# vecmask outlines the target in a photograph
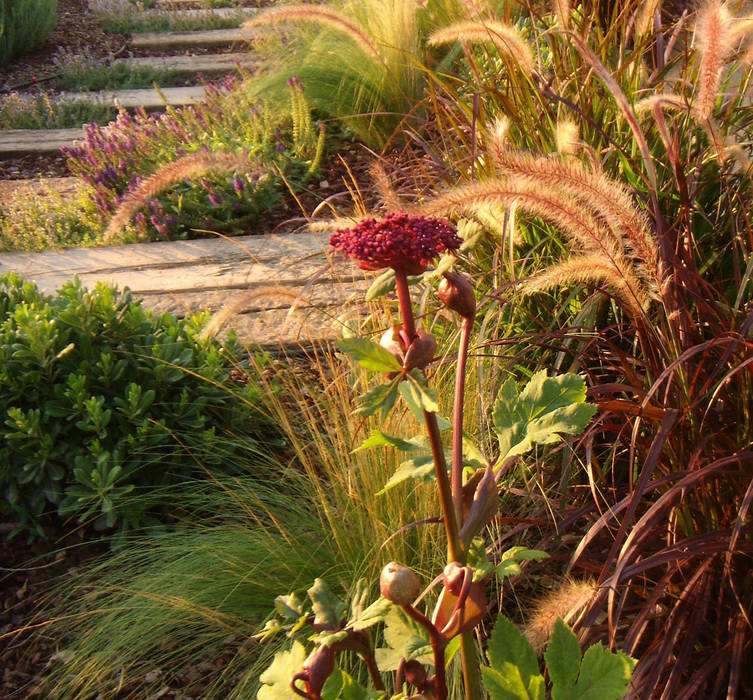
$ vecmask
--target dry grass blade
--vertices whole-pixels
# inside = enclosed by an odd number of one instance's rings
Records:
[[[342,14],[334,10],[320,6],[304,5],[293,5],[285,7],[274,8],[242,24],[244,28],[252,28],[265,25],[274,25],[286,22],[311,22],[331,27],[347,35],[366,52],[383,63],[383,58],[371,40],[364,31]]]
[[[588,46],[584,40],[576,34],[569,32],[568,34],[579,51],[588,62],[601,80],[605,83],[627,121],[638,145],[651,187],[651,194],[654,201],[654,207],[658,212],[658,203],[656,199],[657,183],[657,176],[649,147],[644,134],[639,125],[635,114],[626,96],[616,81],[593,51]]]
[[[456,23],[438,30],[429,36],[428,44],[434,46],[452,43],[459,41],[470,43],[491,43],[502,53],[519,64],[524,71],[530,74],[534,69],[534,61],[530,46],[515,28],[510,25],[491,20],[483,22],[469,21]]]

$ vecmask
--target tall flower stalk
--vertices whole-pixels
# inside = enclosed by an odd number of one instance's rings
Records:
[[[399,333],[402,342],[401,357],[404,371],[411,371],[411,356],[420,357],[420,370],[432,358],[427,356],[426,347],[435,348],[435,341],[426,342],[426,334],[417,332],[413,312],[408,275],[422,273],[443,251],[454,252],[461,243],[453,226],[444,220],[403,214],[391,214],[381,221],[367,219],[352,229],[337,232],[330,240],[331,245],[355,260],[362,269],[373,270],[389,267],[394,271],[396,292],[402,324]],[[461,316],[460,348],[458,356],[453,417],[452,462],[449,475],[436,411],[422,410],[430,445],[447,543],[447,566],[460,567],[469,583],[472,575],[465,566],[467,552],[461,541],[460,530],[463,524],[462,473],[463,403],[468,349],[475,311],[475,299],[470,283],[458,274],[448,273],[440,286],[439,295],[443,303]],[[461,647],[467,700],[480,698],[479,665],[474,646],[472,630],[457,629],[462,634]],[[436,658],[436,690],[440,698],[446,697],[447,688],[444,678],[444,649],[448,641],[434,623],[410,606],[407,614],[427,628]],[[451,617],[459,613],[462,620],[464,600],[459,597]],[[465,584],[465,596],[471,587]]]

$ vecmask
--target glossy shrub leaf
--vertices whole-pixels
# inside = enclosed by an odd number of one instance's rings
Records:
[[[341,350],[358,362],[359,365],[365,369],[380,372],[396,372],[401,370],[402,366],[395,356],[378,344],[363,338],[347,338],[339,341],[338,345]]]
[[[548,378],[544,369],[535,374],[520,393],[513,380],[508,380],[501,389],[494,404],[493,419],[500,446],[500,465],[508,458],[524,454],[536,444],[551,444],[560,440],[562,435],[576,435],[583,431],[597,410],[594,405],[585,403],[586,388],[584,380],[579,376],[571,373]]]

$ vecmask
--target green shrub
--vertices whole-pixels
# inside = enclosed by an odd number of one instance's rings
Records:
[[[31,52],[42,44],[55,25],[57,9],[57,0],[0,0],[0,65],[4,65],[17,56]]]
[[[257,412],[248,407],[255,405],[256,388],[228,385],[237,349],[232,342],[225,346],[199,337],[202,315],[179,321],[169,314],[156,317],[132,300],[130,294],[102,284],[89,292],[77,281],[65,284],[54,298],[41,294],[36,286],[11,273],[0,278],[0,509],[37,534],[44,534],[40,517],[54,506],[60,516],[75,516],[101,529],[118,527],[119,533],[152,521],[171,496],[169,487],[204,468],[228,471],[243,436],[246,446],[263,424]]]

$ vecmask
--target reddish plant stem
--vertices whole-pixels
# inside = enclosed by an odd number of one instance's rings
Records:
[[[440,501],[443,512],[443,520],[448,542],[448,563],[455,561],[460,562],[464,555],[460,542],[458,526],[452,501],[451,487],[439,429],[436,414],[424,411],[424,417],[429,437],[439,490]]]
[[[396,285],[396,289],[403,325],[403,330],[406,336],[407,345],[416,337],[415,325],[407,276],[404,270],[395,268]]]
[[[436,689],[438,700],[446,700],[448,696],[446,680],[445,661],[445,653],[446,643],[433,623],[424,615],[419,611],[409,605],[402,605],[402,610],[410,617],[427,630],[429,636],[434,658]]]
[[[456,373],[455,390],[453,412],[453,431],[451,485],[453,506],[458,527],[462,527],[463,520],[462,476],[463,470],[463,422],[465,383],[467,371],[467,362],[470,338],[473,322],[472,318],[462,317]]]

